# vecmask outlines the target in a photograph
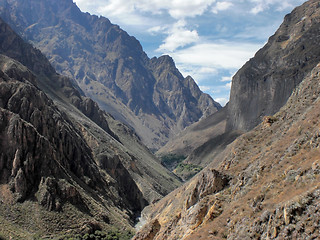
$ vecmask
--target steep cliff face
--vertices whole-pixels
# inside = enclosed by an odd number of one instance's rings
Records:
[[[124,122],[132,126],[147,146],[157,149],[166,143],[168,139],[192,123],[216,111],[221,106],[212,100],[210,96],[202,93],[191,78],[184,79],[174,65],[173,61],[168,56],[150,59],[143,51],[139,42],[105,18],[93,16],[81,12],[75,4],[70,0],[49,1],[45,0],[18,0],[12,1],[0,0],[0,13],[4,20],[11,24],[16,31],[38,47],[49,59],[58,72],[75,79],[85,94],[93,99],[105,110]]]
[[[277,31],[269,40],[267,44],[249,61],[241,68],[233,78],[229,106],[229,118],[227,124],[227,130],[242,130],[246,131],[251,129],[261,122],[263,116],[274,114],[284,105],[291,94],[293,90],[319,61],[320,57],[319,35],[320,17],[320,9],[318,1],[312,0],[307,2],[300,7],[296,8],[292,13],[286,16],[283,23]]]
[[[0,231],[0,235],[11,236],[18,239],[28,239],[35,235],[56,234],[61,235],[73,232],[88,232],[100,229],[109,229],[115,226],[132,231],[132,225],[136,216],[148,202],[156,201],[179,185],[179,180],[161,165],[141,142],[135,133],[128,127],[117,121],[100,109],[97,104],[90,99],[83,97],[69,78],[56,74],[47,59],[37,50],[17,36],[7,24],[0,19],[0,62],[1,78],[0,89],[1,131],[0,144],[1,148],[0,161],[0,198],[2,202],[0,218],[3,227]],[[47,212],[47,210],[59,212]],[[25,213],[22,217],[21,212]]]

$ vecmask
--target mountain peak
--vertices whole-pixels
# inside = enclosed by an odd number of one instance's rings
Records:
[[[168,55],[163,55],[158,58],[155,57],[151,59],[151,60],[159,62],[161,64],[175,65],[174,61],[172,57]]]

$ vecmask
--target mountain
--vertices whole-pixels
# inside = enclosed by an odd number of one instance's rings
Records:
[[[319,130],[320,122],[320,62],[316,48],[319,41],[319,18],[320,9],[319,1],[310,0],[285,17],[285,21],[263,49],[240,70],[233,80],[237,86],[242,88],[243,98],[239,98],[240,92],[233,99],[252,99],[253,103],[258,95],[261,100],[270,93],[268,87],[262,88],[261,78],[252,78],[259,75],[259,69],[263,72],[276,65],[282,67],[283,78],[279,77],[280,71],[273,69],[274,77],[270,72],[266,76],[266,80],[273,84],[273,96],[280,99],[278,94],[282,91],[284,104],[275,115],[263,116],[260,125],[254,115],[246,115],[236,108],[235,102],[228,106],[229,115],[227,130],[238,129],[247,131],[226,147],[226,149],[215,156],[207,167],[188,182],[159,201],[145,209],[143,222],[147,222],[133,239],[137,240],[146,239],[297,239],[318,239],[320,227],[316,223],[320,221],[319,213],[320,134]],[[276,103],[274,98],[264,98],[264,105],[276,112]],[[291,34],[284,38],[277,38],[283,29],[289,29]],[[268,46],[278,47],[273,56],[270,51],[262,58]],[[253,112],[263,105],[259,100]],[[237,91],[234,85],[231,94]],[[233,107],[237,111],[233,116]],[[288,63],[288,70],[283,62]],[[292,70],[291,79],[288,74]],[[239,108],[247,101],[243,101]],[[289,94],[287,100],[285,94]],[[261,63],[270,64],[266,66]],[[260,65],[255,65],[260,61]]]
[[[57,74],[46,58],[41,52],[22,40],[4,21],[0,19],[0,172],[0,237],[6,239],[33,239],[38,236],[61,237],[76,233],[91,233],[98,230],[120,231],[119,235],[132,232],[135,219],[146,205],[156,201],[180,185],[179,180],[161,165],[153,155],[141,142],[138,136],[128,127],[100,109],[95,102],[81,94],[70,78]]]
[[[251,129],[263,120],[263,116],[272,115],[276,113],[286,102],[293,90],[302,80],[318,63],[320,59],[320,44],[318,35],[320,23],[318,18],[319,14],[318,1],[310,1],[307,8],[296,8],[292,13],[287,15],[280,27],[263,48],[257,52],[255,56],[240,69],[233,78],[228,109],[229,111],[227,125],[227,129],[233,129],[246,131]]]
[[[218,110],[221,106],[212,100],[210,96],[201,92],[191,77],[184,78],[175,66],[173,60],[168,56],[150,59],[143,51],[139,42],[117,26],[110,23],[108,19],[91,15],[87,13],[82,13],[72,0],[59,0],[55,1],[43,0],[0,0],[0,16],[7,22],[22,36],[42,51],[48,58],[58,72],[75,79],[84,93],[98,103],[100,107],[110,113],[118,119],[132,127],[147,146],[152,149],[158,149],[174,136],[186,127],[202,118],[211,114]]]

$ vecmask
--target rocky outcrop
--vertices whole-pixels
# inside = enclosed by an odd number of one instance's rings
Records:
[[[209,95],[203,94],[196,85],[192,78],[184,78],[175,66],[173,60],[167,56],[149,59],[143,51],[139,42],[117,26],[110,23],[108,19],[91,15],[87,13],[82,13],[74,3],[70,0],[49,1],[45,0],[18,0],[12,1],[0,0],[0,15],[6,21],[21,35],[43,51],[58,72],[75,79],[85,94],[99,104],[101,108],[112,114],[116,118],[131,126],[138,134],[146,145],[151,148],[156,149],[163,145],[172,137],[187,126],[216,111],[220,108],[219,104],[214,102]]]
[[[263,48],[257,52],[255,56],[242,67],[233,78],[229,104],[228,108],[229,114],[227,125],[227,130],[241,130],[246,131],[251,129],[261,122],[263,116],[275,114],[286,102],[294,89],[302,80],[316,65],[320,59],[319,40],[320,12],[319,3],[315,0],[311,0],[302,5],[286,16],[283,23],[277,31]]]
[[[151,210],[152,214],[148,216],[150,219],[150,223],[146,224],[142,230],[138,232],[133,239],[152,239],[156,240],[165,239],[182,239],[204,222],[212,219],[221,212],[218,208],[218,200],[209,196],[221,191],[228,186],[229,178],[213,169],[208,169],[207,171],[198,175],[197,179],[187,184],[180,189],[170,194],[170,198],[165,198],[158,203],[149,206],[147,211]]]

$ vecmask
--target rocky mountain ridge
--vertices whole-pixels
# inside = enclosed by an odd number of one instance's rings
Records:
[[[19,34],[32,43],[46,55],[57,71],[76,80],[83,92],[94,100],[105,110],[134,129],[149,148],[157,149],[163,145],[172,137],[186,127],[202,118],[211,114],[219,109],[220,105],[212,100],[209,95],[202,93],[191,77],[184,78],[175,66],[173,60],[167,56],[149,59],[142,49],[140,43],[117,26],[110,23],[108,19],[91,15],[87,13],[82,13],[76,5],[70,0],[49,1],[45,0],[0,0],[0,16],[12,26]]]
[[[0,236],[11,237],[15,239],[31,239],[36,235],[42,236],[46,234],[61,235],[77,232],[88,232],[101,229],[115,229],[115,225],[122,231],[133,231],[132,227],[136,216],[146,204],[156,201],[179,185],[179,180],[162,166],[142,143],[132,130],[103,111],[90,99],[83,97],[69,78],[57,74],[48,61],[40,52],[17,36],[5,22],[0,19],[0,62],[1,78],[0,89],[1,131],[0,144],[1,148],[0,163],[1,180],[0,187],[1,212],[0,217],[1,227]]]

